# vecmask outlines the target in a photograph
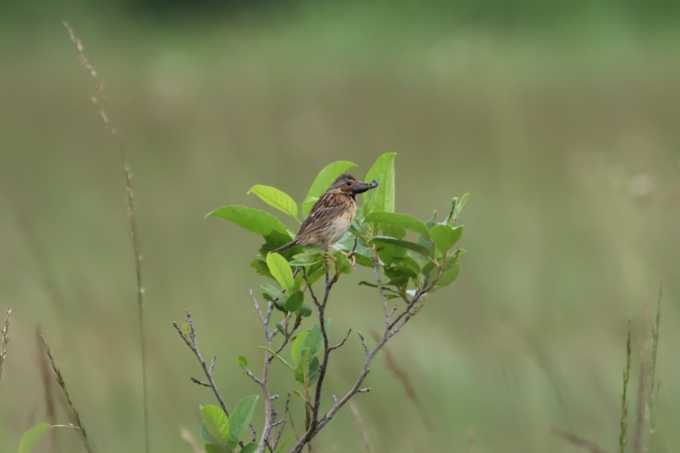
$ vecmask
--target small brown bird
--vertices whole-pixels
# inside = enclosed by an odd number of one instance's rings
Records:
[[[356,211],[356,195],[365,192],[378,186],[375,180],[368,184],[357,180],[351,174],[341,174],[321,196],[313,206],[307,218],[303,221],[295,239],[291,242],[271,251],[278,252],[297,245],[308,246],[315,246],[325,249],[330,247],[336,250],[333,246],[347,232],[355,217]]]

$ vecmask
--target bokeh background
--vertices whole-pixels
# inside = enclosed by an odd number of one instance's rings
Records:
[[[123,134],[133,172],[144,263],[152,451],[190,452],[180,436],[181,427],[197,434],[199,404],[214,403],[209,391],[188,381],[201,370],[171,325],[191,309],[204,355],[218,354],[216,378],[229,404],[258,391],[235,364],[239,353],[259,364],[261,331],[245,286],[263,282],[247,265],[259,248],[258,238],[221,219],[203,219],[210,210],[233,203],[269,209],[246,191],[256,183],[278,186],[300,202],[318,171],[333,160],[352,160],[360,178],[382,152],[397,152],[397,209],[425,220],[433,211],[446,212],[454,195],[472,194],[460,220],[465,225],[463,271],[457,283],[429,299],[427,308],[388,346],[398,365],[407,371],[421,404],[412,403],[379,356],[368,381],[373,390],[355,400],[377,452],[469,451],[471,442],[479,452],[533,451],[574,452],[579,449],[548,432],[553,424],[615,451],[617,444],[627,322],[633,320],[633,398],[645,325],[642,313],[645,296],[654,308],[660,275],[665,275],[658,368],[661,386],[652,451],[680,450],[680,370],[678,366],[680,267],[680,3],[672,1],[408,1],[275,1],[38,0],[32,2],[4,1],[0,5],[0,308],[12,307],[11,341],[0,388],[0,452],[16,451],[21,432],[48,417],[35,330],[44,333],[98,452],[143,451],[142,403],[134,269],[125,205],[123,175],[115,146],[89,98],[95,91],[61,22],[70,21],[105,84],[111,106],[109,113]],[[373,290],[355,284],[371,275],[362,269],[341,281],[330,304],[334,336],[341,337],[347,327],[367,331],[381,326],[380,303]],[[348,408],[318,437],[317,452],[365,452]],[[329,381],[330,391],[339,394],[349,387],[362,362],[362,348],[353,337],[338,356]],[[55,445],[43,438],[38,451],[81,451],[75,432],[60,431]],[[69,421],[58,388],[52,387],[59,422]],[[276,392],[292,390],[280,369],[273,374]]]

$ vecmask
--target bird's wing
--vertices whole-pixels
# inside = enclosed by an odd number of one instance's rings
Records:
[[[351,207],[352,200],[348,195],[337,193],[324,193],[315,203],[306,219],[302,223],[296,237],[299,238],[311,235],[318,231],[326,228],[337,218],[344,212]]]

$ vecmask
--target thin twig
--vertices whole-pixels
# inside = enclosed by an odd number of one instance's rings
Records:
[[[75,407],[67,390],[64,379],[59,369],[56,365],[49,347],[44,338],[41,335],[43,346],[53,370],[55,378],[65,395],[72,412],[75,421],[75,425],[79,428],[78,431],[83,442],[85,450],[89,453],[94,453],[89,441],[86,430],[81,420],[79,413]]]
[[[191,378],[192,382],[204,386],[211,388],[221,407],[227,416],[229,416],[229,412],[225,403],[214,381],[212,371],[212,367],[208,367],[201,354],[198,347],[196,334],[190,312],[187,309],[186,314],[187,321],[184,327],[186,331],[175,322],[172,323],[178,333],[185,343],[192,351],[198,360],[209,382],[208,385],[194,378]]]
[[[346,335],[343,340],[339,343],[329,348],[329,352],[333,350],[337,349],[343,346],[349,337],[351,333],[352,329],[349,329]]]
[[[143,298],[144,290],[142,282],[141,260],[142,262],[141,246],[138,235],[134,196],[132,185],[132,173],[128,163],[123,139],[108,113],[108,101],[103,84],[99,77],[97,72],[89,61],[85,53],[83,44],[76,36],[74,31],[68,23],[64,22],[64,26],[68,31],[70,38],[77,50],[80,62],[90,75],[94,83],[95,88],[99,95],[99,99],[95,96],[91,97],[93,101],[99,108],[99,114],[105,126],[109,131],[117,145],[120,160],[124,171],[126,202],[134,258],[136,278],[138,318],[140,333],[140,341],[142,368],[143,402],[145,445],[145,452],[150,452],[148,420],[148,402],[145,337],[143,311]]]
[[[280,421],[280,427],[277,433],[276,438],[274,444],[274,451],[278,448],[283,432],[285,428],[287,418],[287,414],[289,410],[289,405],[291,397],[291,393],[288,393],[284,408],[283,414]]]

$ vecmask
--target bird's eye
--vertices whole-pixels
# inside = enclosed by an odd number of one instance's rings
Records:
[[[347,183],[346,181],[346,186],[351,187],[352,185],[352,184],[349,180]]]

